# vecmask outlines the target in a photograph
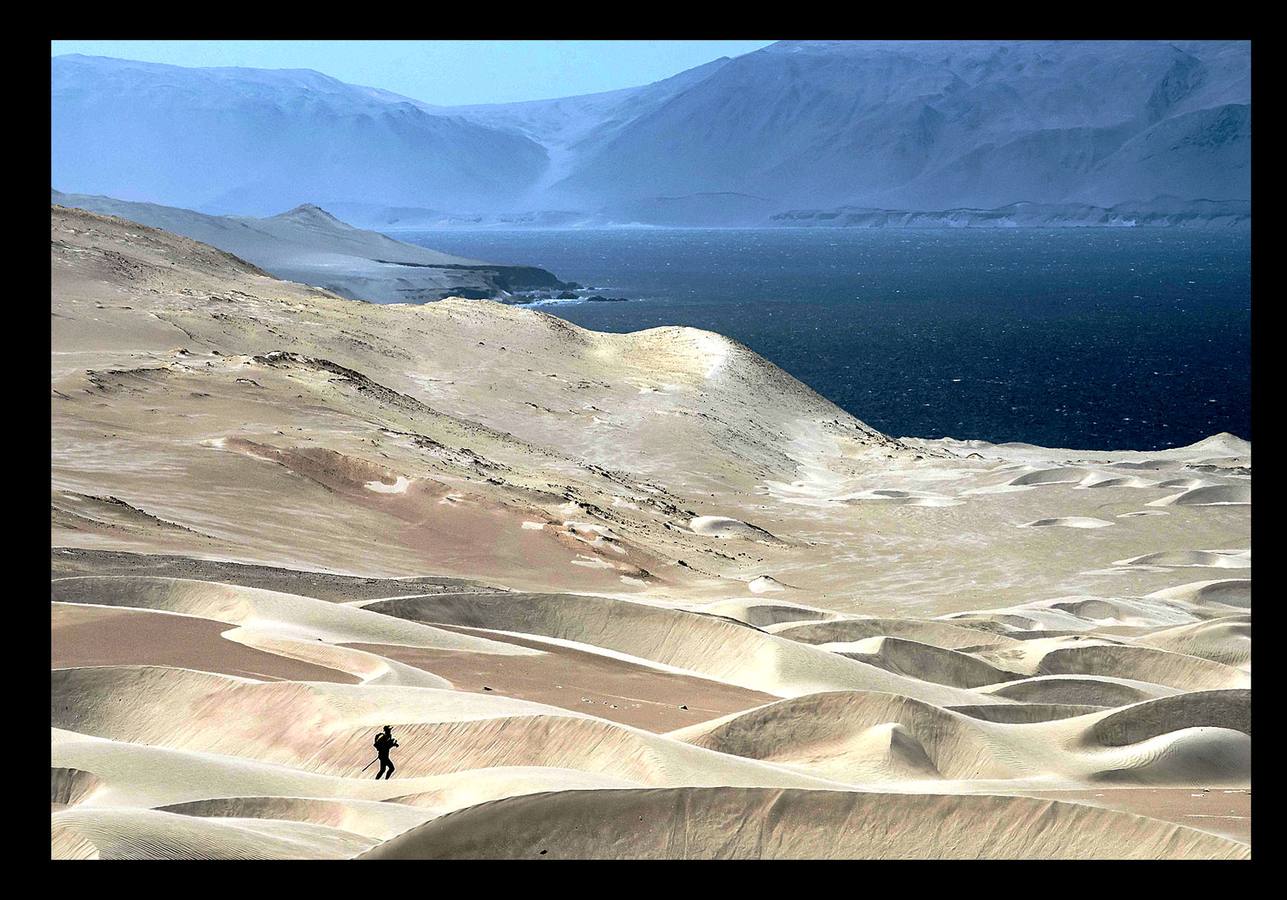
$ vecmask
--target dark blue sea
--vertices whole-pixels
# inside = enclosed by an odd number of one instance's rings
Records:
[[[1247,231],[1069,228],[923,231],[840,229],[723,230],[671,229],[440,231],[396,235],[404,240],[476,259],[537,266],[630,303],[550,303],[540,308],[589,329],[624,332],[664,325],[687,325],[719,332],[741,341],[865,422],[894,436],[974,438],[1086,449],[1156,449],[1187,444],[1223,430],[1250,439],[1250,237]]]

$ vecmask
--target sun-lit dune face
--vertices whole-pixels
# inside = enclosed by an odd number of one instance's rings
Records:
[[[882,436],[736,342],[690,328],[601,335],[534,311],[469,300],[375,307],[283,281],[200,244],[110,217],[56,208],[51,212],[51,855],[60,858],[732,858],[1242,858],[1250,854],[1250,444],[1227,435],[1159,453],[1089,451]],[[394,731],[393,777],[376,780],[374,738],[386,724]]]
[[[794,766],[824,776],[857,783],[933,779],[964,781],[1055,779],[1082,782],[1113,780],[1145,784],[1216,783],[1238,785],[1249,779],[1249,691],[1197,692],[1134,704],[1119,710],[1090,708],[1070,711],[1042,710],[1032,717],[974,715],[974,708],[943,709],[894,695],[838,692],[785,701],[673,733],[677,738],[711,749]]]
[[[363,855],[371,859],[516,858],[767,858],[772,859],[825,858],[967,859],[972,858],[1246,858],[1246,846],[1166,823],[1080,805],[1015,797],[957,797],[728,788],[606,791],[599,796],[570,792],[495,801],[425,824]]]

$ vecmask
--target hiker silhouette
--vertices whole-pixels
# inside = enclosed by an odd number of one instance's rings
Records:
[[[377,751],[380,764],[380,768],[375,777],[378,781],[383,775],[387,781],[396,769],[389,756],[390,749],[400,746],[392,735],[390,726],[385,725],[382,732],[375,737],[373,744]]]

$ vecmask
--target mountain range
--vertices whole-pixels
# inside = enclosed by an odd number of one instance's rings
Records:
[[[388,225],[390,220],[475,224],[793,224],[796,211],[854,208],[912,212],[1001,209],[1015,204],[1107,209],[1125,204],[1148,213],[1151,203],[1250,202],[1250,45],[1246,42],[1089,41],[791,42],[698,67],[646,86],[571,98],[467,107],[438,107],[378,89],[350,85],[313,71],[181,67],[75,55],[52,59],[51,126],[53,185],[62,190],[225,213],[264,215],[304,203],[317,203],[363,225]]]

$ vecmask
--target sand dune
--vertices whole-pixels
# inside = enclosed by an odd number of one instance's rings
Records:
[[[1101,705],[1052,703],[1022,703],[1007,705],[955,706],[946,708],[953,712],[990,722],[1009,724],[1027,724],[1074,717],[1100,711],[1105,707]]]
[[[564,642],[506,634],[504,641],[542,651],[536,655],[519,657],[379,645],[354,645],[388,660],[397,660],[425,672],[425,678],[439,678],[456,690],[503,695],[569,709],[655,732],[664,732],[688,724],[772,701],[775,696],[702,677],[661,669],[657,664],[607,654],[597,648],[586,651]],[[469,633],[490,634],[477,629],[458,629]]]
[[[1036,520],[1026,523],[1018,527],[1064,527],[1082,529],[1091,529],[1109,527],[1114,523],[1091,517],[1055,517]]]
[[[637,784],[627,779],[555,767],[494,767],[470,769],[440,775],[384,780],[326,775],[292,766],[193,750],[177,750],[66,733],[53,745],[51,777],[55,804],[111,808],[160,808],[242,796],[371,801],[394,801],[428,809],[433,816],[502,796],[556,789],[565,790],[631,786]],[[394,817],[400,813],[395,806],[389,814]]]
[[[1251,489],[1249,484],[1223,484],[1198,486],[1153,502],[1151,505],[1203,506],[1237,504],[1251,504]]]
[[[763,529],[737,519],[719,516],[699,516],[690,520],[689,526],[695,534],[725,538],[739,538],[771,542],[778,539]]]
[[[51,828],[52,856],[56,859],[259,859],[350,858],[376,845],[376,841],[350,832],[309,823],[279,820],[203,818],[151,810],[67,810],[53,813]]]
[[[1250,778],[1248,692],[1197,692],[1076,716],[1014,722],[985,720],[889,694],[835,692],[784,701],[676,732],[674,738],[722,752],[791,766],[824,777],[857,784],[894,780],[904,783],[926,777],[970,781],[1067,779],[1073,781],[1110,780],[1165,784],[1196,778],[1240,785]]]
[[[1250,736],[1250,692],[1246,690],[1198,691],[1140,703],[1109,713],[1096,721],[1093,729],[1094,741],[1109,746],[1120,746],[1145,740],[1168,732],[1182,729],[1209,726],[1235,730]]]
[[[494,601],[486,596],[458,598],[444,595],[377,601],[365,605],[366,609],[419,622],[458,625],[558,638],[582,648],[598,648],[771,694],[787,697],[827,689],[855,688],[895,690],[939,702],[964,701],[964,694],[875,667],[714,617],[635,602],[576,595],[504,594]]]
[[[758,628],[805,621],[817,621],[835,618],[836,614],[827,610],[785,602],[762,602],[737,598],[715,601],[694,606],[693,611],[730,618]]]
[[[329,776],[281,764],[261,762],[243,757],[74,735],[52,746],[53,773],[78,771],[86,773],[88,789],[69,793],[68,805],[147,808],[242,795],[289,797],[324,797],[381,800],[400,794],[422,783],[421,779],[392,782]],[[62,775],[53,776],[56,795],[62,790]]]
[[[1206,660],[1147,647],[1116,644],[1077,636],[1064,638],[1037,639],[1028,641],[1018,648],[984,651],[979,655],[997,665],[1030,675],[1099,675],[1144,681],[1184,690],[1195,690],[1249,687],[1250,679],[1247,673],[1232,667]]]
[[[1057,467],[1059,468],[1041,469],[1025,473],[1010,480],[1009,484],[1017,486],[1035,486],[1059,484],[1080,484],[1087,478],[1093,475],[1089,470],[1077,467]]]
[[[1136,639],[1137,643],[1171,652],[1189,655],[1240,668],[1249,669],[1251,657],[1250,615],[1234,615],[1153,632]]]
[[[1223,607],[1249,610],[1251,603],[1251,579],[1231,579],[1196,582],[1157,591],[1147,596],[1153,599],[1187,604],[1200,609],[1204,607],[1209,609]]]
[[[1064,704],[1079,704],[1100,707],[1116,707],[1171,694],[1175,689],[1127,679],[1100,676],[1088,677],[1069,675],[1042,675],[1005,683],[987,688],[987,692],[1029,704],[1059,703]]]
[[[55,727],[119,741],[252,759],[341,777],[355,777],[370,756],[371,735],[384,723],[396,723],[404,747],[398,769],[408,779],[491,766],[552,766],[615,776],[644,784],[758,784],[768,780],[783,785],[806,785],[819,780],[686,746],[585,714],[502,697],[430,689],[389,686],[376,693],[363,687],[317,683],[258,683],[178,669],[137,666],[54,670],[52,708]],[[129,707],[113,699],[143,691],[154,700]],[[176,713],[196,707],[206,710],[202,719],[184,718]],[[277,709],[295,709],[296,718],[283,719]]]
[[[58,579],[52,582],[52,597],[57,602],[132,607],[169,611],[267,631],[279,636],[334,643],[375,639],[414,646],[519,655],[532,652],[509,644],[447,632],[410,622],[391,627],[386,619],[356,607],[333,604],[305,597],[246,587],[183,579],[119,576]]]
[[[821,644],[821,648],[849,658],[875,665],[892,672],[925,681],[965,688],[975,688],[1021,678],[1020,674],[995,667],[974,656],[906,639],[887,636],[882,636],[851,642]]]
[[[356,683],[360,680],[337,667],[317,665],[247,647],[239,653],[236,644],[228,647],[222,635],[228,630],[223,624],[199,618],[151,611],[53,603],[51,622],[51,665],[56,668],[122,664],[169,665],[185,668],[204,669],[251,678]]]
[[[757,594],[764,593],[771,593],[785,591],[791,588],[769,575],[760,575],[750,580],[747,586],[750,591]]]
[[[1166,567],[1204,567],[1227,568],[1250,568],[1250,551],[1208,551],[1193,550],[1189,551],[1166,551],[1148,554],[1121,561],[1117,565],[1142,565]]]
[[[51,767],[51,805],[54,811],[76,805],[103,786],[103,781],[91,772],[69,767]]]
[[[380,841],[385,841],[424,823],[432,816],[420,809],[408,808],[405,804],[365,800],[282,797],[235,797],[195,801],[160,807],[160,811],[207,819],[256,819],[305,822],[336,829]]]
[[[1039,636],[1038,632],[1089,632],[1111,625],[1129,625],[1143,627],[1162,627],[1193,622],[1202,616],[1202,608],[1175,595],[1160,593],[1143,597],[1121,597],[1083,596],[1060,597],[1003,608],[952,614],[944,618],[948,621],[976,628],[1002,626],[1005,632],[1019,638]]]
[[[109,216],[55,207],[51,212],[51,855],[58,858],[755,857],[1243,858],[1250,854],[1250,444],[1227,434],[1166,451],[1095,451],[884,436],[735,341],[693,328],[661,327],[631,334],[595,333],[532,310],[456,298],[421,306],[360,304],[282,280],[212,247]],[[392,780],[374,779],[372,736],[387,723],[399,739]]]
[[[932,620],[845,617],[822,622],[791,623],[775,631],[778,635],[809,644],[828,644],[857,641],[875,637],[891,636],[914,640],[948,650],[1001,646],[1011,643],[1013,639],[981,628],[963,627]]]
[[[364,858],[391,859],[470,858],[590,858],[701,859],[724,858],[896,858],[900,859],[975,858],[1244,858],[1248,852],[1244,844],[1151,819],[1078,805],[1014,797],[926,796],[719,788],[606,792],[596,795],[554,793],[497,801],[433,821],[364,854]]]

